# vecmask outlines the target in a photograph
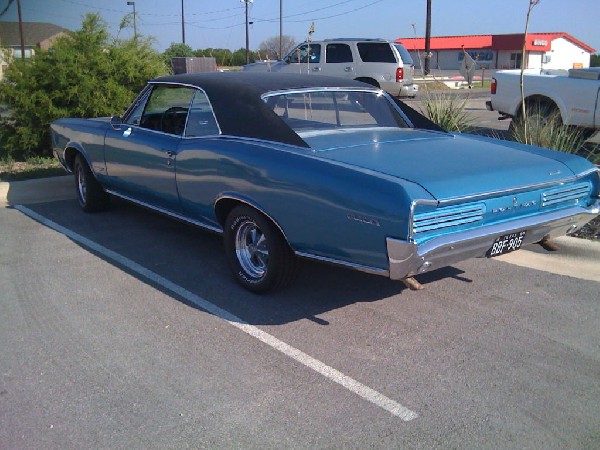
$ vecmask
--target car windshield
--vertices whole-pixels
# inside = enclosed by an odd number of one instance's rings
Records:
[[[381,92],[344,90],[321,90],[270,94],[263,98],[267,105],[297,133],[302,136],[305,132],[381,127],[405,128],[409,126],[395,107]]]

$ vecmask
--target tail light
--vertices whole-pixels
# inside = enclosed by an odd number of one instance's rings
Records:
[[[399,82],[403,80],[404,76],[404,69],[399,67],[396,71],[396,82]]]
[[[497,86],[497,80],[494,78],[492,78],[492,81],[490,86],[491,92],[491,94],[496,94]]]

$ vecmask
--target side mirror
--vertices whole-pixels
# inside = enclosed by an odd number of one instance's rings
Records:
[[[122,123],[122,117],[120,116],[112,116],[110,120],[110,124],[114,130],[120,130]]]

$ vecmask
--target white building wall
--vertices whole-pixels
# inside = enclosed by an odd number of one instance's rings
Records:
[[[577,65],[580,65],[585,68],[589,67],[590,63],[590,54],[588,52],[564,38],[559,38],[551,41],[551,51],[547,53],[550,57],[550,62],[544,64],[543,67],[550,69],[568,69],[573,68]]]

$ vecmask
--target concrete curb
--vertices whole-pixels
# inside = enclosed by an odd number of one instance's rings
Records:
[[[19,204],[30,204],[70,199],[75,198],[75,190],[73,176],[59,176],[54,177],[12,182],[0,182],[0,207]]]

